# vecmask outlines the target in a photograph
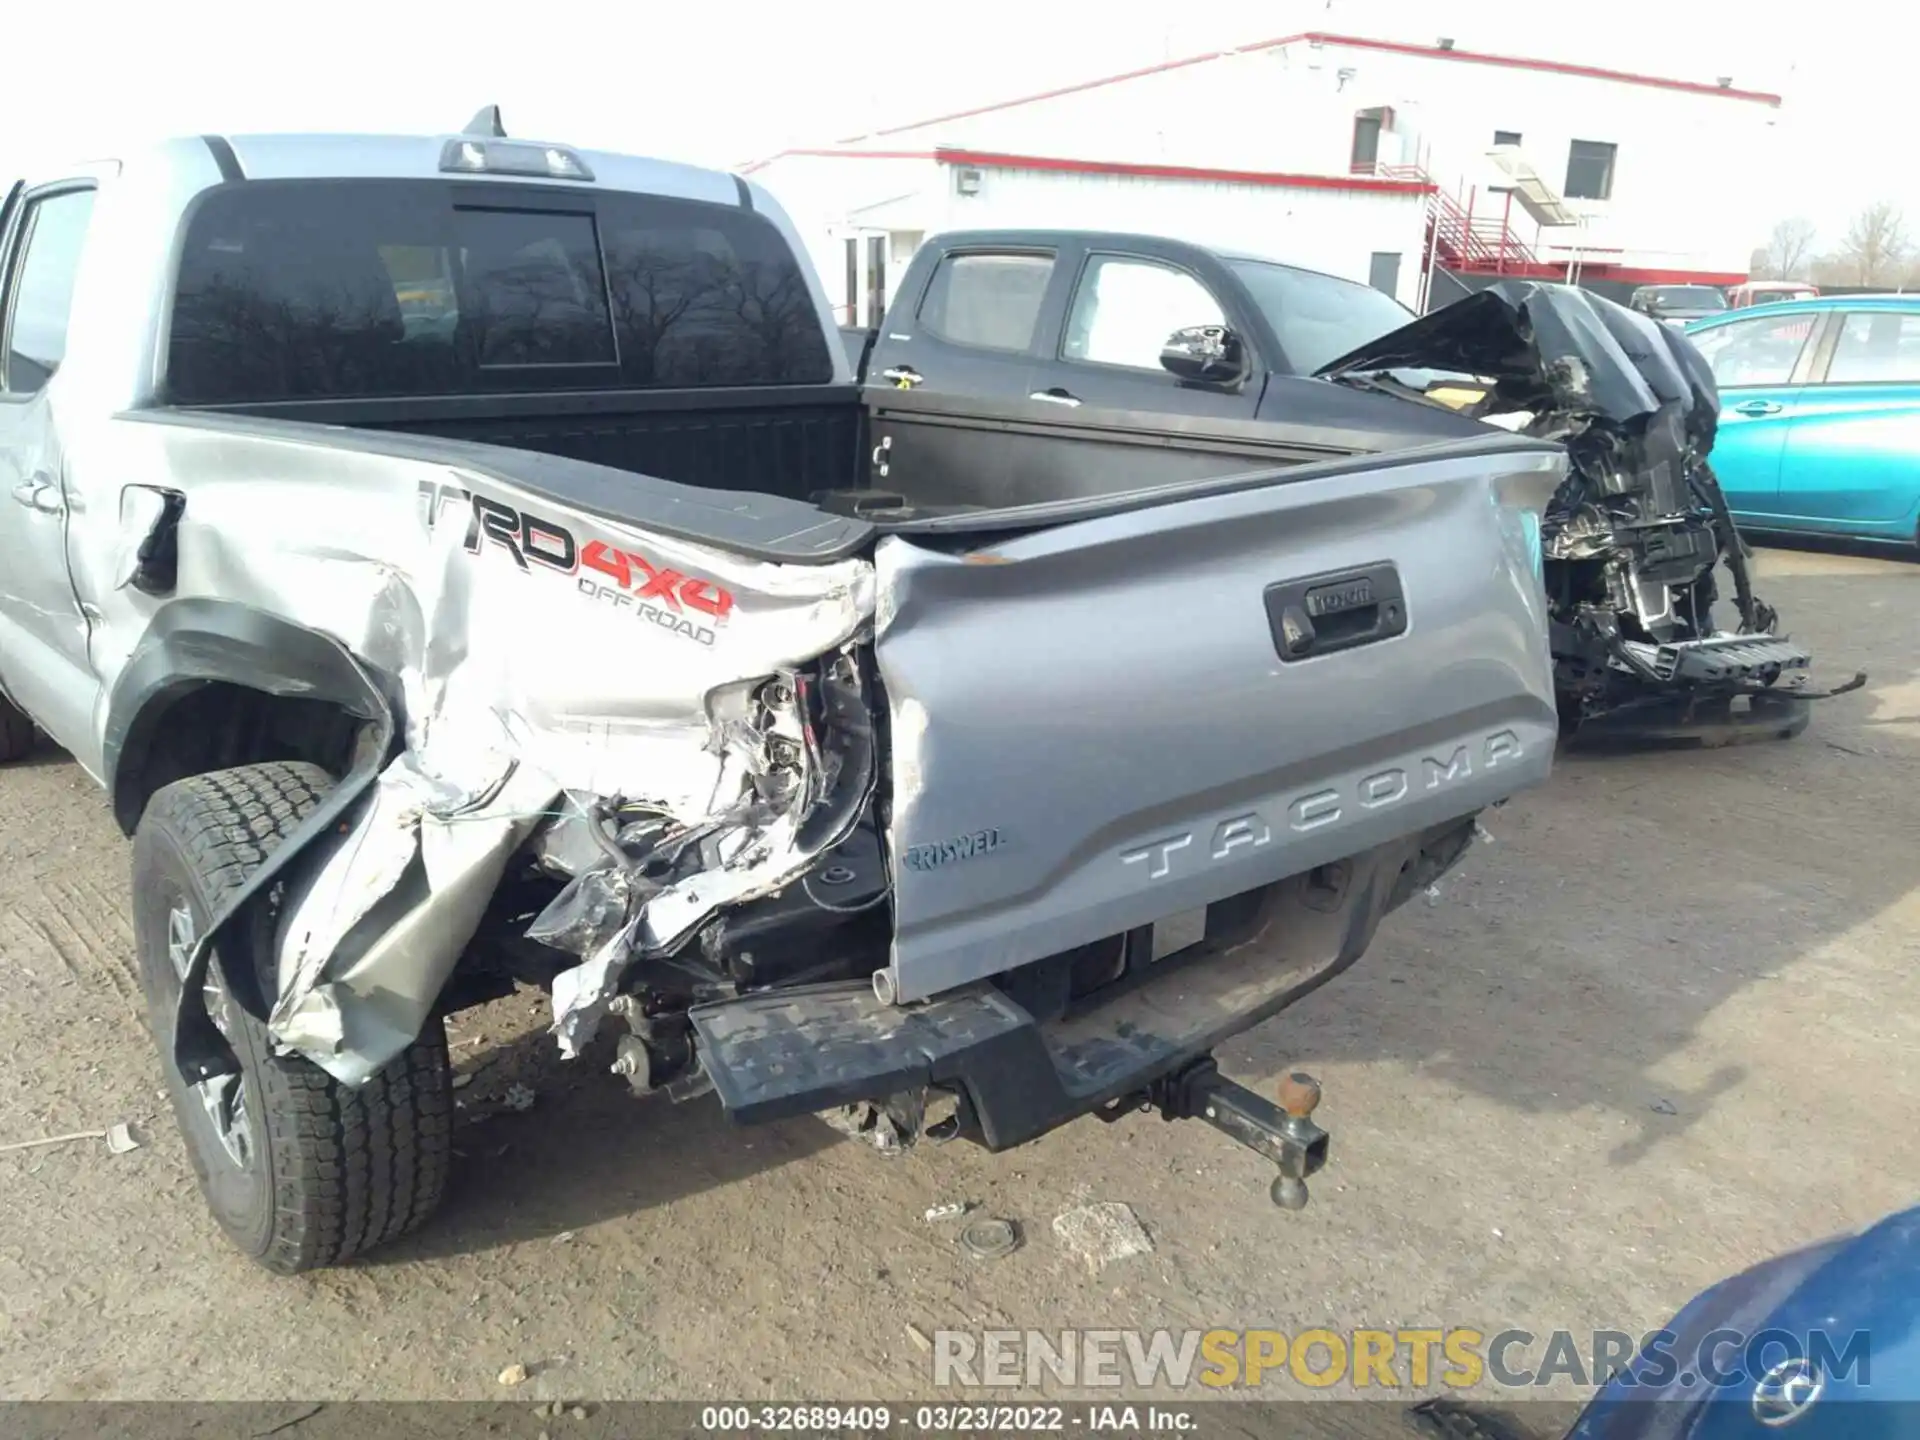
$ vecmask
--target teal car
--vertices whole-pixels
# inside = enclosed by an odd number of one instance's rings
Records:
[[[1720,393],[1719,429],[1710,460],[1735,517],[1742,528],[1920,545],[1920,296],[1826,296],[1752,307],[1689,323],[1686,332],[1709,361]]]

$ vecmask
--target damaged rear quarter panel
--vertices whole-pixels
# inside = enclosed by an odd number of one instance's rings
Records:
[[[360,1081],[405,1047],[426,1017],[511,853],[566,790],[641,798],[692,824],[734,803],[748,762],[724,743],[713,699],[845,645],[872,620],[872,565],[858,557],[821,564],[775,564],[591,515],[485,468],[359,449],[318,428],[294,424],[229,426],[174,417],[168,424],[118,419],[109,442],[124,473],[167,477],[184,495],[176,592],[158,599],[94,576],[91,592],[108,597],[93,629],[94,658],[108,693],[165,606],[200,596],[247,604],[333,638],[391,683],[403,699],[404,747],[344,830],[317,847],[284,918],[273,1035],[345,1080]],[[366,944],[341,949],[350,930],[412,871],[411,903]],[[75,555],[116,556],[124,537],[101,535],[73,546]],[[108,530],[118,517],[91,515],[75,521]]]
[[[1564,472],[1564,456],[1541,445],[1509,446],[1501,436],[1484,454],[1344,465],[1324,478],[1287,478],[1025,534],[963,558],[890,535],[875,551],[880,588],[875,652],[890,706],[895,921],[891,976],[898,999],[911,1000],[1283,878],[1481,808],[1547,776],[1557,733],[1538,545],[1540,511]],[[1270,584],[1387,561],[1396,566],[1407,597],[1408,629],[1396,638],[1291,664],[1279,662],[1262,597]]]

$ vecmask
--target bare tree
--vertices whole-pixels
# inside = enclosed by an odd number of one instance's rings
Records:
[[[1840,257],[1857,285],[1874,286],[1896,282],[1910,246],[1901,214],[1892,204],[1882,201],[1868,206],[1855,217],[1840,248]]]
[[[1775,225],[1765,247],[1756,253],[1754,273],[1755,278],[1782,280],[1803,280],[1814,257],[1815,227],[1809,220],[1796,217],[1782,220]]]

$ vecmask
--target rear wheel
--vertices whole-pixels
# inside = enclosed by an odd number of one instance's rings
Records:
[[[31,719],[4,697],[0,697],[0,762],[7,762],[25,757],[32,750],[35,740],[35,727]]]
[[[207,1011],[239,1059],[241,1074],[190,1085],[173,1059],[173,1030],[189,955],[215,913],[315,806],[334,781],[322,769],[303,763],[267,763],[219,771],[179,781],[155,793],[135,834],[133,864],[135,941],[149,1013],[175,1113],[206,1200],[216,1220],[242,1251],[274,1273],[289,1274],[335,1264],[414,1229],[432,1213],[444,1194],[451,1152],[451,1082],[444,1032],[437,1018],[404,1053],[360,1088],[345,1086],[303,1058],[274,1056],[265,1026],[234,998],[234,981],[271,996],[273,919],[263,914],[256,932],[220,946],[207,973]],[[228,966],[259,966],[260,974],[236,974]]]

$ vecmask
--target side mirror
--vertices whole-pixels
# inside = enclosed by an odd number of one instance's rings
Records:
[[[1223,324],[1182,328],[1172,333],[1163,347],[1160,359],[1163,367],[1182,380],[1213,384],[1233,383],[1245,377],[1247,362],[1245,347],[1240,337]]]

